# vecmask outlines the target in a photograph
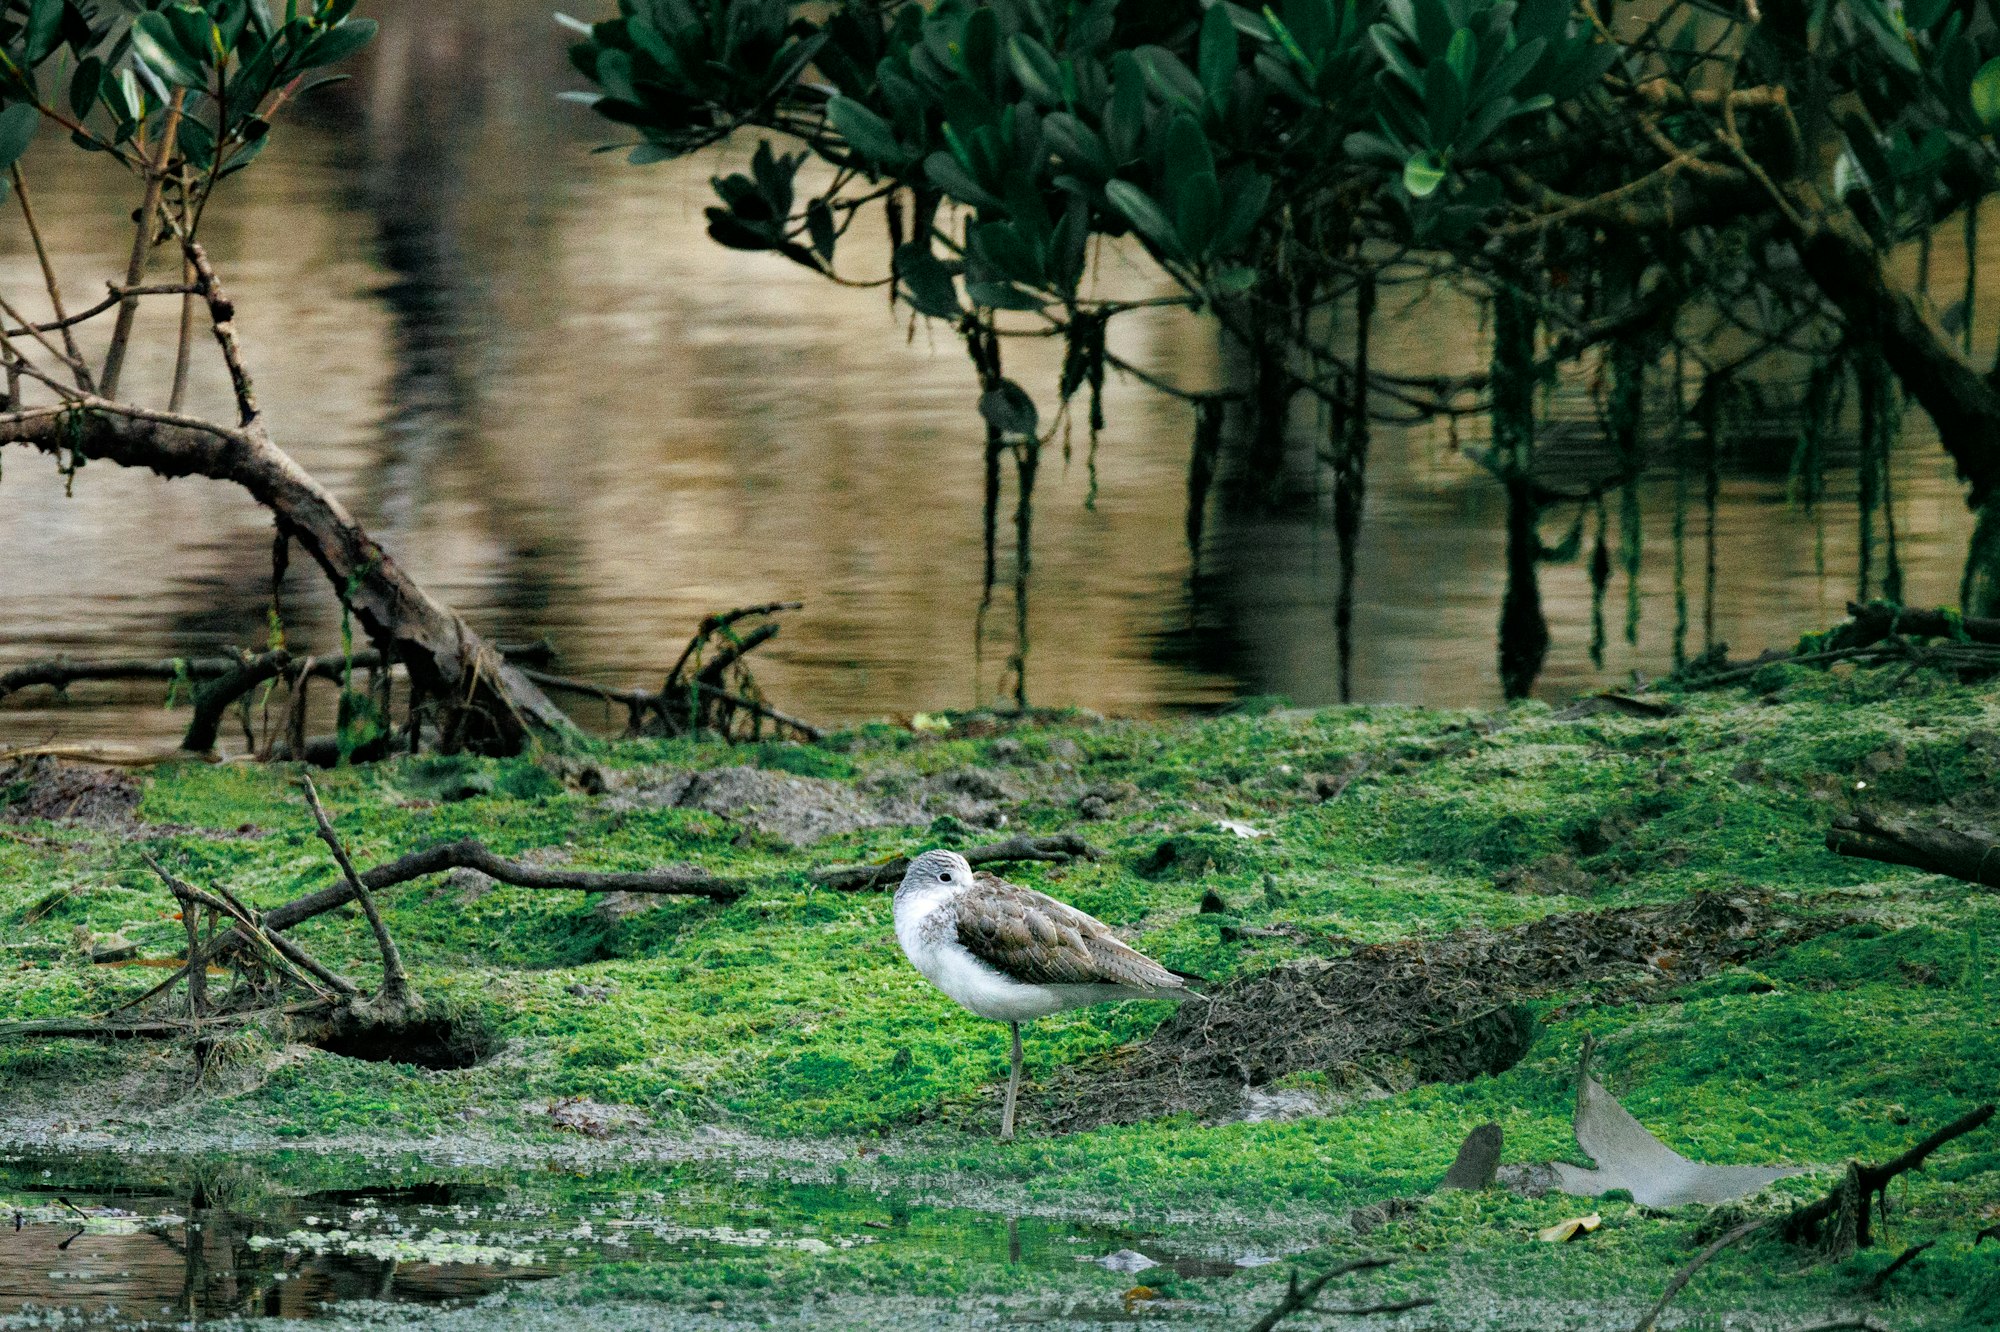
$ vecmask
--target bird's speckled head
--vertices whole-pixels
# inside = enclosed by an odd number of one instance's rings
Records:
[[[914,857],[897,891],[898,898],[934,892],[950,893],[968,886],[972,881],[973,871],[963,855],[947,850],[933,850]]]

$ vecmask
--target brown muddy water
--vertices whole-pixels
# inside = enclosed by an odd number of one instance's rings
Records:
[[[740,166],[754,144],[735,142],[699,160],[640,169],[589,151],[609,129],[554,94],[577,84],[540,0],[378,0],[382,34],[349,83],[320,90],[210,211],[206,237],[236,301],[266,414],[282,444],[335,489],[425,584],[503,641],[548,636],[573,674],[631,685],[656,680],[698,618],[715,608],[780,598],[808,603],[759,659],[766,691],[786,709],[830,721],[998,701],[1014,640],[1008,523],[1002,520],[1001,590],[980,636],[982,440],[972,368],[949,330],[911,325],[876,290],[841,289],[775,257],[722,250],[701,229],[709,175]],[[1335,559],[1328,498],[1304,461],[1293,470],[1300,500],[1275,517],[1212,516],[1200,579],[1190,581],[1182,524],[1191,419],[1186,407],[1113,375],[1093,501],[1083,438],[1070,459],[1045,458],[1037,494],[1027,662],[1028,701],[1140,714],[1215,706],[1247,694],[1323,703],[1338,697],[1332,623]],[[68,483],[48,459],[15,454],[0,477],[0,667],[53,655],[185,655],[265,642],[269,525],[233,488],[89,467]],[[1499,699],[1493,640],[1502,585],[1504,508],[1500,490],[1443,426],[1377,432],[1359,567],[1355,699],[1477,706]],[[1854,473],[1840,470],[1817,520],[1786,503],[1783,460],[1722,476],[1713,634],[1745,654],[1838,619],[1854,588]],[[1670,478],[1648,480],[1643,614],[1636,646],[1621,639],[1623,585],[1611,588],[1611,646],[1602,670],[1588,661],[1590,589],[1584,561],[1546,568],[1542,581],[1555,643],[1540,690],[1551,697],[1666,669],[1674,623]],[[122,267],[135,191],[117,168],[49,139],[26,162],[64,283],[78,303]],[[1912,604],[1953,602],[1969,523],[1948,463],[1916,416],[1892,464],[1899,546]],[[66,704],[37,689],[0,706],[0,743],[62,738],[173,739],[183,724],[152,687],[127,693],[79,686]],[[1482,353],[1476,310],[1447,292],[1384,302],[1377,361],[1410,372],[1473,367]],[[1138,312],[1114,324],[1113,350],[1187,387],[1215,386],[1228,374],[1209,329],[1169,312]],[[292,646],[337,651],[332,600],[313,572],[295,567],[286,590]],[[164,400],[176,310],[152,306],[127,387]],[[30,244],[11,207],[0,227],[0,287],[30,304],[42,300]],[[1061,349],[1011,344],[1007,370],[1048,402]],[[1703,646],[1700,509],[1689,518],[1690,647]],[[193,406],[224,415],[228,392],[219,364],[199,356]],[[859,276],[880,271],[887,242],[865,233],[843,245],[843,265]],[[1144,289],[1145,271],[1108,250],[1106,280]],[[1940,247],[1933,281],[1956,291],[1952,247]]]

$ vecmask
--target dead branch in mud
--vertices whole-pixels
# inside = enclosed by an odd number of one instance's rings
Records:
[[[627,709],[626,737],[646,734],[649,727],[669,736],[707,731],[728,739],[760,737],[765,721],[807,740],[820,740],[823,732],[811,723],[773,708],[762,696],[745,661],[750,653],[779,634],[778,623],[764,623],[739,636],[732,627],[744,619],[801,609],[804,603],[793,601],[742,607],[705,617],[656,692],[635,688],[617,688],[538,670],[524,672],[530,680],[544,688],[619,704]],[[710,642],[719,639],[720,645],[711,656],[706,655]],[[738,721],[739,714],[748,718],[747,730]]]
[[[1632,1332],[1652,1332],[1659,1317],[1698,1271],[1719,1254],[1732,1247],[1774,1222],[1775,1218],[1768,1217],[1739,1225],[1711,1243],[1677,1272],[1655,1304],[1633,1327]]]
[[[595,893],[619,892],[656,895],[697,896],[721,903],[733,902],[749,891],[745,883],[716,876],[692,866],[671,866],[656,870],[620,872],[558,869],[500,857],[473,838],[424,848],[361,873],[361,884],[372,892],[428,875],[459,869],[475,870],[504,883],[524,888]],[[296,899],[263,914],[264,929],[281,932],[354,900],[353,885],[343,882]]]
[[[1098,860],[1103,853],[1073,833],[1047,836],[1018,836],[1001,842],[965,849],[963,854],[970,865],[1028,862],[1065,862],[1076,859]],[[891,886],[899,882],[909,866],[910,857],[900,856],[880,864],[840,866],[814,871],[810,877],[817,886],[847,892],[862,891]]]
[[[359,902],[377,941],[384,974],[381,997],[384,1003],[399,1009],[407,1005],[409,998],[409,984],[398,950],[383,920],[372,895],[360,878],[345,847],[335,831],[322,805],[309,775],[301,775],[301,786],[317,827],[317,833],[329,849],[355,899]]]
[[[1997,1107],[1990,1103],[1974,1109],[1886,1163],[1871,1166],[1851,1161],[1841,1182],[1823,1199],[1798,1209],[1780,1223],[1780,1234],[1791,1244],[1814,1244],[1835,1259],[1845,1258],[1858,1249],[1871,1247],[1871,1217],[1879,1201],[1886,1210],[1886,1188],[1896,1176],[1922,1167],[1927,1158],[1946,1143],[1979,1129],[1993,1117]]]
[[[1826,847],[1837,854],[1902,865],[1955,878],[1989,889],[2000,889],[2000,840],[1988,834],[1965,832],[1939,827],[1925,828],[1902,824],[1865,812],[1836,818],[1825,837]]]
[[[1878,1292],[1885,1288],[1890,1279],[1898,1272],[1937,1244],[1936,1238],[1908,1246],[1894,1260],[1871,1279],[1868,1286],[1871,1291]]]
[[[1347,1308],[1326,1308],[1317,1306],[1316,1300],[1327,1285],[1337,1278],[1359,1271],[1381,1268],[1393,1263],[1393,1259],[1381,1257],[1363,1257],[1340,1264],[1302,1284],[1296,1268],[1291,1271],[1287,1290],[1276,1305],[1249,1327],[1248,1332],[1272,1332],[1285,1319],[1295,1314],[1310,1312],[1322,1315],[1364,1316],[1381,1313],[1399,1312],[1436,1304],[1435,1299],[1426,1297]]]
[[[398,948],[373,894],[378,890],[436,873],[465,867],[518,886],[552,890],[690,895],[727,903],[749,891],[746,885],[688,866],[633,872],[566,870],[506,859],[472,839],[428,847],[362,872],[356,867],[309,777],[301,776],[301,791],[316,830],[341,872],[341,882],[260,914],[219,883],[207,889],[188,883],[142,852],[145,861],[180,905],[188,940],[186,959],[167,979],[98,1018],[64,1018],[0,1024],[0,1037],[112,1039],[194,1039],[198,1057],[215,1031],[281,1017],[306,1017],[330,1048],[357,1035],[393,1044],[409,1032],[424,1040],[419,1028],[452,1024],[415,997]],[[351,901],[359,902],[382,959],[382,984],[372,997],[282,933]],[[213,1001],[207,986],[209,966],[225,966],[236,981],[223,1003]],[[173,1004],[165,997],[184,985],[185,1003]],[[210,918],[205,940],[198,920],[205,911]],[[146,1004],[166,1011],[130,1014]]]

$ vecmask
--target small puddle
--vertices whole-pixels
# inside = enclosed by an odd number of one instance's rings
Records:
[[[463,1306],[508,1288],[601,1267],[626,1271],[668,1264],[725,1267],[757,1252],[794,1262],[836,1261],[848,1250],[881,1247],[911,1264],[1006,1267],[1030,1286],[1061,1286],[1067,1293],[1048,1312],[1101,1323],[1130,1321],[1144,1314],[1123,1297],[1149,1273],[1222,1280],[1274,1260],[1246,1241],[1236,1253],[1217,1242],[962,1209],[907,1206],[877,1194],[824,1186],[749,1183],[713,1166],[678,1165],[599,1181],[562,1172],[483,1173],[476,1181],[402,1166],[393,1184],[353,1189],[289,1185],[248,1162],[208,1162],[181,1175],[117,1162],[66,1157],[0,1159],[0,1329],[56,1316],[121,1327],[181,1325],[209,1319],[320,1318],[387,1305]],[[1019,1309],[1020,1321],[1043,1322],[1031,1309]]]

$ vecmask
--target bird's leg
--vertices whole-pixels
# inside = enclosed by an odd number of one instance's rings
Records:
[[[1020,1024],[1016,1022],[1010,1022],[1011,1040],[1011,1069],[1000,1136],[1002,1141],[1011,1141],[1014,1136],[1014,1120],[1023,1059]]]

